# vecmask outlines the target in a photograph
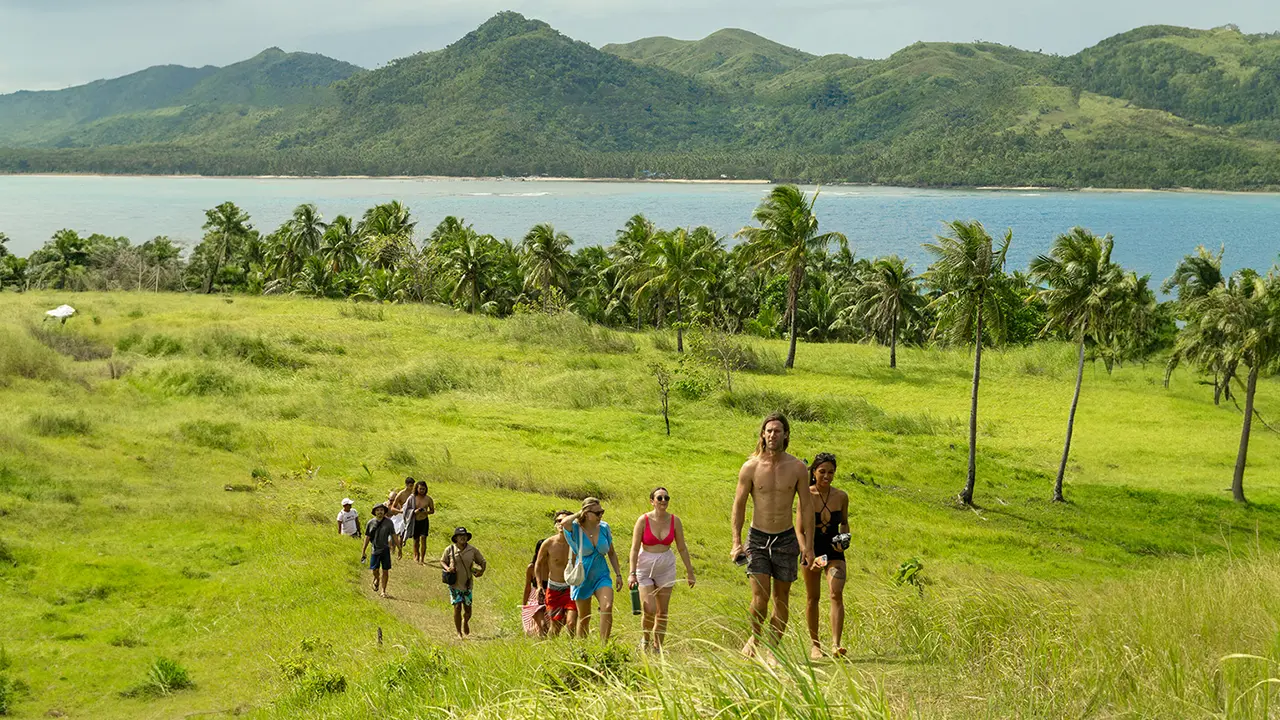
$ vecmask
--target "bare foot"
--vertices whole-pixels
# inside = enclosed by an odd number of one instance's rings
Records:
[[[389,597],[385,590],[379,592],[380,597],[384,599],[386,599]]]
[[[779,664],[774,654],[768,647],[761,648],[760,656],[760,660],[766,664],[769,668],[774,669],[778,668]]]
[[[756,642],[754,637],[747,640],[741,651],[742,655],[747,658],[754,658],[756,654]]]
[[[847,654],[847,650],[843,647],[837,647],[834,652],[834,656],[838,658],[844,658]]]
[[[811,647],[810,654],[810,660],[819,660],[823,659],[824,655],[819,644],[814,643]]]

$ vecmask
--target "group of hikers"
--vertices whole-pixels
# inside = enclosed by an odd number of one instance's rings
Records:
[[[844,657],[843,636],[846,569],[844,553],[850,543],[847,494],[831,485],[838,465],[832,453],[819,453],[809,465],[789,453],[790,427],[786,416],[774,413],[762,421],[755,450],[740,470],[732,507],[732,560],[745,568],[749,580],[751,633],[742,653],[771,660],[770,650],[783,636],[789,617],[791,586],[803,571],[807,598],[806,615],[813,659],[824,657],[819,638],[819,607],[824,576],[829,597],[833,656]],[[585,497],[578,512],[556,511],[549,536],[538,541],[525,574],[523,617],[526,632],[538,636],[588,636],[593,609],[598,611],[600,637],[607,642],[613,629],[614,593],[627,585],[642,617],[643,649],[660,653],[665,640],[671,595],[677,582],[676,551],[681,557],[688,586],[697,582],[680,518],[670,512],[671,492],[661,485],[649,493],[650,510],[638,516],[633,524],[626,577],[622,573],[613,535],[600,498]],[[368,559],[375,592],[386,598],[393,549],[400,558],[411,537],[415,562],[426,565],[426,540],[435,506],[425,483],[409,477],[403,490],[392,490],[386,502],[374,506],[363,533],[362,563]],[[459,526],[439,559],[444,582],[449,588],[458,638],[469,637],[474,581],[487,571],[487,562],[466,528]],[[337,521],[340,533],[360,538],[358,516],[346,498]],[[742,538],[748,500],[754,505],[745,547]]]

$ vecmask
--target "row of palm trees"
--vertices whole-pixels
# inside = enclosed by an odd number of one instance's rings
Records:
[[[207,211],[204,237],[184,266],[189,289],[377,300],[443,302],[468,312],[504,316],[523,308],[573,312],[591,321],[615,327],[667,327],[676,330],[676,352],[685,352],[684,329],[694,326],[789,337],[786,368],[794,367],[798,339],[874,341],[888,346],[890,367],[896,368],[898,343],[973,346],[967,478],[958,499],[972,505],[976,481],[978,402],[984,346],[1046,337],[1076,344],[1077,372],[1052,499],[1061,501],[1086,359],[1102,360],[1108,367],[1173,346],[1169,369],[1186,362],[1214,377],[1214,400],[1233,399],[1232,386],[1244,384],[1246,408],[1233,492],[1243,502],[1243,476],[1258,377],[1275,369],[1280,348],[1280,272],[1264,277],[1250,270],[1223,277],[1221,257],[1202,249],[1184,259],[1162,289],[1178,294],[1174,302],[1158,304],[1146,277],[1125,270],[1110,259],[1114,241],[1077,227],[1055,239],[1050,252],[1033,260],[1027,274],[1005,270],[1012,230],[995,240],[979,221],[951,221],[943,234],[924,246],[933,263],[919,276],[898,256],[855,259],[844,234],[821,231],[813,208],[818,196],[783,184],[766,195],[732,249],[709,227],[660,229],[640,214],[630,218],[609,247],[589,246],[572,251],[572,239],[546,222],[533,226],[518,243],[479,233],[462,219],[447,216],[419,243],[414,241],[416,223],[406,207],[394,201],[369,208],[358,221],[341,215],[326,223],[314,205],[301,205],[276,231],[261,236],[245,212],[229,201]],[[63,231],[30,259],[51,270],[40,275],[53,287],[73,287],[75,252],[66,251],[71,231]]]

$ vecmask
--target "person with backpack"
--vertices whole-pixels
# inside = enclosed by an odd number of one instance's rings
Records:
[[[623,581],[609,525],[602,520],[605,511],[597,497],[586,497],[579,512],[561,519],[559,525],[574,555],[564,576],[570,587],[570,594],[577,607],[578,619],[577,638],[585,637],[589,630],[593,598],[599,605],[601,639],[607,642],[611,633],[615,583],[617,591],[621,591]],[[610,576],[610,565],[615,575]]]
[[[365,540],[362,550],[361,563],[369,558],[369,567],[373,574],[373,589],[383,598],[387,598],[387,587],[389,580],[389,571],[391,567],[391,549],[397,548],[401,559],[403,552],[399,537],[395,530],[394,524],[387,516],[387,507],[384,502],[372,507],[373,518],[367,523],[365,530]],[[369,556],[369,549],[372,544],[373,553]]]

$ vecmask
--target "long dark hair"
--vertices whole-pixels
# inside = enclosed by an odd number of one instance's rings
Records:
[[[418,493],[418,488],[421,487],[423,496],[424,495],[428,494],[428,487],[426,481],[416,481],[414,488],[414,495],[416,496]]]
[[[767,427],[771,422],[777,421],[781,423],[784,429],[783,451],[789,447],[789,439],[790,429],[789,422],[785,415],[780,412],[774,412],[767,416],[763,421],[760,427],[755,453],[757,456],[763,454],[765,450],[764,434]]]

